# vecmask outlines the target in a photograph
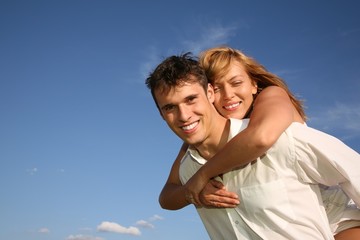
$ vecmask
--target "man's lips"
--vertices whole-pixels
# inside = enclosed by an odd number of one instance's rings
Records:
[[[198,126],[199,122],[200,121],[195,121],[197,122],[194,122],[188,125],[182,126],[181,128],[183,131],[188,133],[191,132]]]

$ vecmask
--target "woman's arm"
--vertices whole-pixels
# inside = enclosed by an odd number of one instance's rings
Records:
[[[173,164],[168,178],[160,194],[159,198],[159,202],[162,208],[170,210],[177,210],[182,208],[186,206],[190,203],[189,199],[186,199],[187,189],[181,184],[179,174],[180,161],[186,152],[188,145],[183,144],[176,159]],[[212,179],[206,186],[200,195],[201,202],[201,206],[206,207],[231,208],[236,207],[239,203],[237,194],[227,191],[223,185],[223,184]]]
[[[196,203],[199,202],[198,195],[208,181],[212,178],[233,169],[247,164],[264,154],[277,140],[284,131],[289,127],[292,122],[296,121],[303,122],[293,105],[287,93],[280,87],[271,86],[264,89],[257,97],[254,103],[253,108],[248,127],[241,132],[225,145],[223,149],[220,151],[211,159],[188,181],[186,185],[188,192],[192,194]]]

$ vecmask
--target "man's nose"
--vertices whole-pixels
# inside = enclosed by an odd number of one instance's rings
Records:
[[[188,106],[179,106],[179,120],[184,122],[188,121],[191,118],[192,114],[191,114],[192,112]]]

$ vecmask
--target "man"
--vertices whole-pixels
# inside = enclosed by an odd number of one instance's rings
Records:
[[[258,161],[243,168],[234,170],[224,174],[219,178],[229,190],[236,192],[241,196],[242,202],[237,208],[219,209],[196,208],[209,234],[212,239],[333,239],[324,208],[320,205],[322,201],[318,185],[299,180],[299,178],[310,178],[306,173],[311,171],[294,160],[292,156],[295,146],[292,142],[292,131],[283,134],[275,145]],[[170,57],[159,65],[147,80],[147,84],[151,91],[156,104],[162,116],[174,133],[190,146],[180,165],[179,180],[184,184],[219,150],[235,135],[247,126],[247,120],[228,120],[218,114],[213,105],[214,97],[213,88],[208,84],[204,73],[196,61],[188,54],[183,55]],[[187,200],[182,193],[175,197],[185,205]],[[300,191],[302,199],[295,193]]]

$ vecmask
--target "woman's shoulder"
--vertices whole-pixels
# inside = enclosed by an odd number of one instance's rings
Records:
[[[263,88],[259,94],[260,97],[260,95],[271,94],[279,94],[287,96],[288,95],[285,89],[282,88],[278,86],[270,86]]]

